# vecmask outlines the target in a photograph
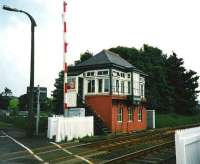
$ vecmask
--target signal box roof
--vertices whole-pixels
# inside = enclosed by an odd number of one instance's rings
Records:
[[[94,56],[85,61],[84,61],[76,65],[79,66],[86,66],[97,65],[106,64],[104,65],[109,64],[113,64],[124,67],[129,68],[134,68],[134,66],[122,58],[117,54],[113,52],[106,50],[104,50],[100,52]]]
[[[92,70],[106,68],[110,67],[115,68],[117,68],[125,71],[129,71],[133,70],[140,73],[144,75],[147,75],[141,71],[131,64],[121,57],[120,56],[119,54],[112,52],[108,50],[102,50],[102,51],[88,59],[88,60],[82,62],[74,66],[69,66],[69,76],[70,74],[75,75],[75,74],[77,75],[84,71],[88,70]]]

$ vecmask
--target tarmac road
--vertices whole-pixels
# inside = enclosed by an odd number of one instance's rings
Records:
[[[32,164],[37,163],[41,163],[35,156],[28,151],[26,149],[26,148],[31,150],[32,149],[38,147],[50,145],[48,139],[43,136],[44,137],[37,137],[27,138],[26,135],[25,131],[23,130],[11,127],[9,128],[0,129],[0,164],[5,164],[22,163],[26,163],[26,164],[30,163]],[[24,153],[20,152],[21,151],[23,151],[23,152]],[[24,150],[25,150],[26,150],[25,153]]]

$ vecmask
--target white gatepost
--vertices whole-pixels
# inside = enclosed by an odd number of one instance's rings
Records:
[[[200,162],[200,127],[197,127],[193,128],[180,130],[176,130],[175,135],[175,139],[176,157],[176,163],[179,164],[199,164]]]
[[[147,128],[152,129],[156,128],[155,127],[155,110],[146,110],[147,114]]]

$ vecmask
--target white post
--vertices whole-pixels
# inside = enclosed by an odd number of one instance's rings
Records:
[[[153,130],[155,127],[155,110],[153,110]]]
[[[39,131],[39,126],[40,112],[40,86],[38,85],[37,99],[37,112],[36,125],[36,134],[38,137]]]

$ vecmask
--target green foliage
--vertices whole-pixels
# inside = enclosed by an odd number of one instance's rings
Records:
[[[184,62],[182,58],[178,58],[176,54],[174,53],[168,57],[165,53],[164,55],[162,51],[158,48],[146,45],[144,45],[141,49],[137,50],[136,48],[121,47],[111,48],[110,51],[117,53],[123,58],[133,65],[147,74],[146,81],[145,85],[146,85],[145,93],[147,100],[147,109],[154,109],[160,112],[165,113],[174,112],[184,114],[194,114],[198,113],[197,102],[197,95],[199,91],[197,91],[198,86],[198,82],[199,76],[197,76],[197,73],[191,70],[188,70],[183,66]],[[53,110],[55,114],[63,114],[63,72],[59,72],[59,76],[54,85],[56,88],[53,92],[53,101],[52,99],[53,106]],[[81,55],[80,61],[86,60],[93,55],[88,51]]]
[[[5,87],[3,92],[0,93],[0,109],[5,109],[3,110],[8,109],[9,105],[9,100],[10,102],[12,94],[11,90],[6,87]]]
[[[19,100],[16,98],[12,99],[9,101],[9,109],[15,110],[18,109]]]
[[[56,114],[63,114],[64,112],[64,105],[63,107],[64,101],[64,91],[63,93],[64,85],[64,73],[62,70],[59,74],[59,77],[55,80],[55,84],[54,85],[56,89],[53,91],[52,96],[53,97],[52,104],[53,107],[52,112]]]
[[[75,64],[78,64],[82,62],[87,60],[93,56],[93,53],[92,53],[87,50],[87,51],[81,54],[80,56],[80,60],[76,61]]]
[[[0,121],[0,129],[3,128],[7,128],[13,126],[11,124],[4,122]]]
[[[11,111],[12,109],[12,115],[16,115],[18,111],[18,107],[19,101],[17,98],[14,98],[10,100],[9,103],[9,107],[8,107]]]
[[[26,94],[24,94],[20,96],[19,99],[19,104],[18,107],[19,105],[19,110],[23,111],[27,111],[28,109],[28,95]]]
[[[44,101],[44,102],[40,104],[41,108],[41,111],[51,112],[53,107],[52,104],[53,106],[52,101],[52,99],[47,97]]]
[[[198,78],[197,73],[191,70],[187,71],[182,64],[184,63],[182,58],[178,58],[175,53],[174,53],[168,57],[164,54],[162,52],[160,49],[146,45],[145,45],[139,50],[133,48],[121,47],[111,48],[110,50],[114,52],[119,54],[119,55],[137,68],[143,71],[149,75],[146,79],[146,87],[147,107],[150,109],[155,109],[160,112],[175,112],[185,114],[193,114],[198,111],[196,107],[197,103],[196,98],[197,98]]]
[[[189,124],[199,123],[200,121],[200,114],[195,115],[191,116],[191,115],[189,116],[172,113],[166,114],[160,114],[156,113],[156,128],[172,127],[184,125]]]
[[[9,101],[10,101],[10,97],[6,96],[4,96],[0,95],[0,109],[5,109],[3,110],[8,109]]]
[[[13,126],[11,127],[16,127],[22,129],[27,129],[28,123],[27,125],[28,117],[18,116],[11,116],[9,117],[5,119],[4,119],[0,117],[0,128],[5,128],[9,127]],[[46,133],[47,129],[48,121],[48,116],[47,118],[46,114],[42,113],[43,117],[40,117],[39,128],[39,132],[42,133]],[[33,125],[35,131],[36,125],[36,117],[33,122]],[[45,118],[44,115],[46,116]]]
[[[3,96],[7,96],[5,97],[9,96],[8,97],[12,96],[12,92],[9,88],[5,87],[3,92],[0,94]]]
[[[178,58],[176,54],[174,53],[167,58],[167,62],[168,80],[168,84],[173,87],[173,89],[171,93],[171,95],[174,100],[174,104],[175,110],[177,113],[186,114],[192,114],[197,112],[196,105],[197,107],[197,93],[200,92],[196,90],[198,87],[198,82],[199,76],[198,78],[197,73],[191,70],[187,71],[183,66],[184,62],[182,58]]]
[[[92,53],[87,50],[86,52],[81,54],[80,59],[81,62],[85,61],[92,57],[94,55]]]

